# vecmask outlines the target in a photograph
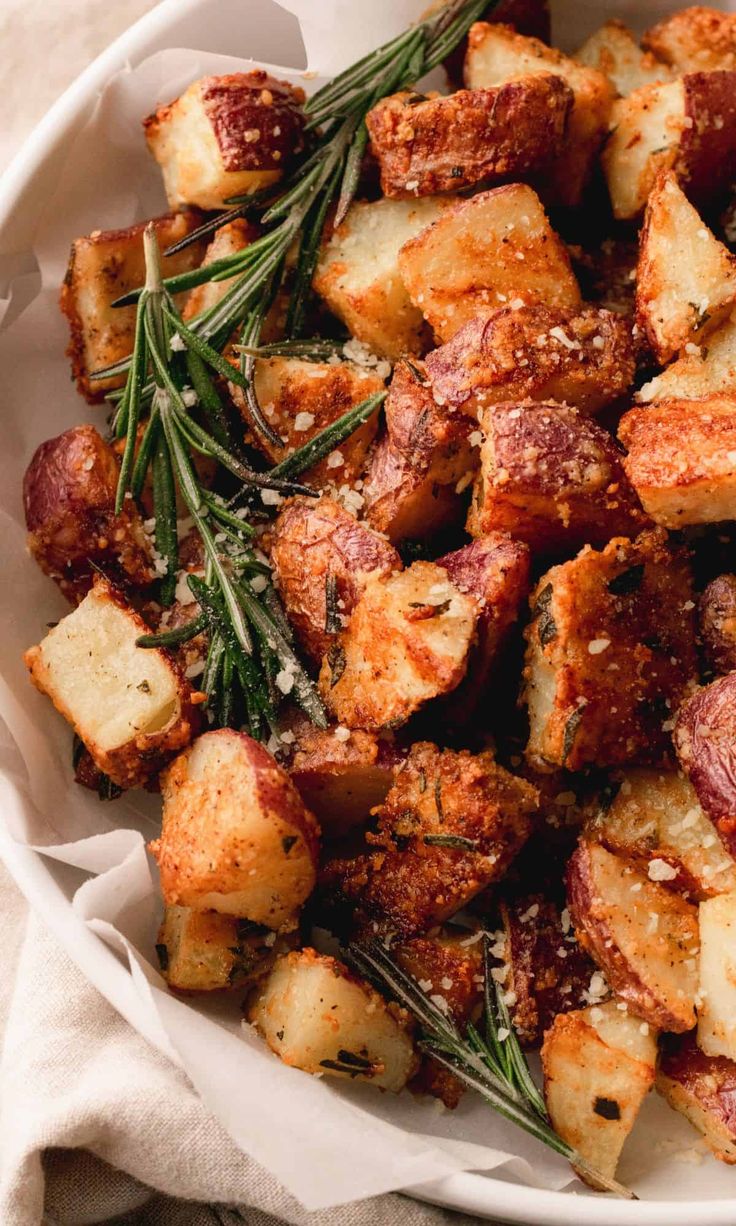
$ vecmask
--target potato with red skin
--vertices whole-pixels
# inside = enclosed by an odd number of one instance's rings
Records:
[[[663,1038],[655,1083],[655,1087],[673,1109],[681,1113],[701,1135],[718,1159],[729,1164],[736,1164],[736,1062],[724,1057],[706,1055],[698,1046],[693,1034],[679,1036],[667,1035]]]
[[[679,73],[697,71],[736,70],[736,14],[720,11],[710,6],[693,6],[676,11],[646,31],[642,38],[642,46]]]
[[[731,672],[696,691],[681,707],[678,713],[673,734],[674,744],[680,764],[693,785],[701,805],[713,822],[726,848],[732,856],[736,856],[736,672]]]
[[[126,498],[120,513],[114,512],[120,466],[112,449],[93,426],[79,425],[41,444],[37,449],[24,475],[23,499],[30,552],[44,572],[54,579],[71,604],[78,603],[91,588],[99,567],[118,582],[136,588],[148,587],[155,578],[150,545],[134,502]]]
[[[262,745],[243,733],[225,729],[205,733],[162,774],[163,820],[161,837],[149,845],[159,864],[162,891],[165,903],[234,915],[286,933],[296,928],[298,912],[316,882],[319,828],[288,776]]]
[[[701,595],[698,603],[699,631],[709,667],[717,674],[725,674],[736,669],[736,575],[724,574],[711,581]]]
[[[345,625],[370,579],[389,575],[403,568],[399,555],[387,541],[367,525],[359,522],[335,500],[325,496],[316,501],[302,496],[288,500],[281,509],[275,524],[271,553],[273,577],[287,614],[302,647],[313,661],[320,661],[329,649],[341,627]],[[334,588],[336,626],[328,616],[327,595],[331,583]]]
[[[578,941],[603,971],[612,989],[628,1004],[632,1012],[655,1027],[681,1034],[695,1025],[695,1000],[698,985],[697,958],[699,947],[697,908],[597,844],[582,838],[567,867],[568,905]]]

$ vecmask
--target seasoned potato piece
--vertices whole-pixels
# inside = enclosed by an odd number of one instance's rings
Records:
[[[695,692],[679,709],[673,735],[674,743],[680,763],[693,785],[704,810],[713,821],[725,846],[732,855],[736,856],[736,672],[731,672]]]
[[[697,72],[667,83],[644,86],[614,104],[611,119],[611,134],[601,156],[615,217],[619,219],[633,219],[643,210],[659,172],[672,169],[690,197],[702,203],[712,199],[731,182],[736,166],[736,75],[728,72]]]
[[[680,1034],[695,1025],[695,999],[697,991],[698,909],[598,844],[582,839],[568,866],[567,879],[568,902],[578,941],[603,971],[611,987],[639,1017],[657,1027]]]
[[[700,947],[698,1022],[697,1041],[700,1048],[709,1056],[723,1056],[732,1061],[736,1058],[736,890],[702,902],[699,909]]]
[[[736,315],[732,315],[708,338],[706,346],[693,346],[657,376],[642,386],[634,399],[645,404],[663,401],[694,400],[712,395],[728,394],[736,395]]]
[[[475,416],[489,404],[527,399],[563,401],[585,413],[594,414],[628,390],[634,378],[635,362],[630,323],[606,310],[585,307],[581,312],[537,306],[504,307],[471,318],[447,343],[427,355],[426,368],[436,397],[449,407]]]
[[[379,163],[382,192],[388,197],[426,196],[445,191],[455,191],[485,181],[522,177],[546,165],[561,152],[565,138],[568,114],[573,102],[573,92],[558,75],[530,76],[490,89],[461,90],[446,96],[427,96],[407,91],[384,98],[365,117],[373,153]]]
[[[76,239],[72,245],[66,274],[60,295],[60,306],[69,323],[71,336],[67,351],[79,392],[90,402],[102,400],[106,392],[125,383],[125,374],[96,379],[92,378],[94,372],[127,357],[133,349],[136,305],[113,309],[112,303],[119,297],[143,284],[145,277],[143,234],[149,222],[142,222],[125,229],[110,231],[94,231],[88,236]],[[200,223],[201,217],[193,210],[152,220],[161,250],[190,233]],[[189,271],[198,266],[204,253],[203,242],[194,242],[177,254],[161,259],[165,277]]]
[[[712,7],[694,6],[675,12],[647,31],[642,38],[642,45],[679,73],[700,71],[704,72],[722,69],[736,70],[736,14],[722,12]]]
[[[696,671],[692,590],[687,556],[667,545],[663,532],[643,533],[635,542],[617,537],[599,553],[587,547],[574,559],[550,570],[541,578],[532,596],[533,620],[527,631],[526,700],[529,707],[530,733],[527,756],[536,767],[563,766],[575,771],[587,764],[605,766],[659,761],[669,752],[671,719]]]
[[[318,954],[314,949],[306,948],[281,956],[251,1003],[247,1015],[271,1048],[286,1064],[310,1073],[366,1081],[381,1089],[399,1092],[417,1067],[411,1036],[412,1022],[407,1012],[393,1003],[389,1004],[367,983],[334,958]]]
[[[605,544],[612,536],[637,534],[648,522],[622,467],[623,457],[606,431],[566,405],[510,402],[482,409],[479,422],[483,434],[480,471],[476,479],[466,530],[475,537],[493,530],[505,531],[540,551],[579,547],[585,544]]]
[[[551,227],[537,194],[526,184],[511,184],[483,192],[452,206],[432,226],[405,242],[399,253],[399,271],[413,304],[420,308],[441,341],[448,341],[471,318],[514,300],[518,306],[543,303],[550,308],[577,308],[580,304],[580,291],[571,269],[568,252]]]
[[[171,764],[162,777],[163,820],[161,837],[149,845],[159,864],[162,893],[167,905],[181,905],[200,911],[212,909],[286,932],[295,929],[297,912],[313,888],[317,861],[318,827],[285,771],[260,744],[242,732],[224,729],[204,734]]]
[[[590,36],[577,52],[574,58],[581,63],[602,72],[609,80],[619,95],[624,96],[643,86],[668,80],[674,75],[673,71],[660,61],[650,52],[642,51],[630,29],[619,19],[611,19]]]
[[[334,314],[342,320],[354,337],[366,344],[377,354],[394,361],[406,353],[421,353],[427,346],[427,332],[419,306],[413,304],[403,283],[398,257],[401,246],[431,225],[452,202],[448,199],[425,199],[403,201],[383,199],[372,202],[359,201],[352,204],[345,219],[323,246],[313,280],[313,287]]]
[[[711,1057],[701,1051],[692,1035],[678,1036],[667,1035],[663,1037],[655,1084],[656,1089],[674,1109],[682,1114],[702,1136],[718,1159],[729,1164],[736,1164],[736,1115],[734,1111],[734,1101],[736,1097],[736,1063],[724,1057]]]
[[[313,660],[320,661],[329,649],[341,627],[345,625],[371,577],[385,577],[402,568],[400,557],[385,539],[366,525],[356,521],[352,515],[333,499],[324,496],[317,501],[304,497],[291,498],[279,512],[274,531],[271,555],[274,579],[290,621],[303,648]]]
[[[736,575],[724,573],[708,584],[699,599],[699,631],[709,667],[717,674],[724,674],[736,670]]]
[[[549,44],[551,37],[551,21],[549,0],[498,0],[497,4],[489,4],[488,9],[480,15],[481,19],[488,22],[499,22],[513,27],[518,33],[536,38]],[[451,85],[458,86],[462,83],[464,61],[467,48],[467,36],[443,62]]]
[[[137,647],[137,638],[150,633],[149,627],[107,580],[99,578],[77,608],[55,625],[38,646],[31,647],[24,655],[35,687],[49,696],[57,709],[71,725],[101,771],[120,787],[127,788],[150,783],[167,760],[190,741],[198,722],[190,688],[171,655],[163,650]]]
[[[207,266],[242,251],[258,237],[258,228],[244,218],[239,218],[217,229],[208,245],[201,266]],[[201,312],[215,306],[221,299],[233,283],[234,277],[224,280],[206,282],[193,288],[188,294],[182,310],[182,317],[186,322]]]
[[[659,176],[649,197],[640,242],[636,297],[637,319],[659,363],[664,365],[690,341],[700,340],[722,320],[736,301],[736,259],[704,224],[698,212],[689,202],[671,170]]]
[[[491,883],[501,879],[530,832],[539,794],[532,785],[499,767],[489,752],[473,755],[466,751],[439,750],[429,742],[414,744],[382,806],[376,811],[377,832],[366,837],[373,850],[349,860],[338,859],[327,863],[324,876],[325,888],[347,903],[351,928],[391,932],[405,938],[427,931],[456,913]]]
[[[641,1105],[654,1081],[657,1049],[656,1038],[636,1019],[618,1011],[615,1000],[604,1004],[558,1016],[545,1036],[542,1052],[545,1100],[554,1129],[604,1176],[613,1179],[624,1143],[632,1128]],[[593,1182],[583,1174],[585,1182]]]
[[[204,209],[221,209],[229,197],[254,192],[278,180],[291,159],[303,149],[303,91],[258,69],[245,73],[204,77],[192,83],[181,96],[143,120],[148,147],[162,169],[166,193],[171,209],[192,203]]]
[[[283,937],[277,947],[275,933],[244,920],[210,911],[196,911],[186,907],[166,906],[156,946],[162,974],[169,986],[179,991],[210,991],[251,986],[267,973],[284,944]]]
[[[64,594],[73,603],[78,603],[90,589],[98,566],[120,582],[143,588],[154,580],[151,551],[139,514],[132,500],[127,499],[120,513],[114,513],[119,468],[114,452],[93,426],[79,425],[43,443],[37,448],[24,476],[23,497],[30,552],[44,572],[56,581]]]
[[[350,728],[377,729],[401,725],[427,701],[455,689],[467,672],[468,657],[478,618],[477,604],[451,583],[445,570],[433,563],[417,562],[404,571],[384,579],[369,580],[342,635],[325,656],[319,678],[320,693],[326,705],[339,722]]]
[[[465,83],[470,89],[489,88],[532,74],[553,73],[562,78],[572,90],[574,101],[569,120],[564,154],[544,177],[545,188],[553,202],[571,206],[579,205],[591,173],[594,161],[607,130],[614,90],[607,77],[595,69],[581,64],[536,39],[521,36],[508,26],[479,22],[470,28],[465,66]]]
[[[626,771],[609,806],[600,810],[588,825],[588,832],[591,838],[601,843],[610,851],[632,862],[643,872],[648,872],[664,886],[685,894],[698,901],[736,889],[736,863],[726,853],[713,825],[701,808],[692,785],[678,772],[639,768]]]
[[[686,400],[661,401],[655,406],[631,409],[620,421],[619,436],[628,452],[623,465],[644,507],[653,520],[667,528],[678,529],[688,524],[707,523],[736,519],[736,396],[714,395],[696,401]]]

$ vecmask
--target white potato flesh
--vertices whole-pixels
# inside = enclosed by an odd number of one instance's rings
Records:
[[[736,1061],[736,891],[704,901],[699,908],[700,938],[700,978],[697,1041],[702,1050],[709,1056],[724,1056]]]
[[[694,352],[686,352],[653,379],[642,386],[635,399],[644,405],[670,399],[692,400],[719,393],[736,394],[736,315],[732,314],[708,338],[706,345],[695,348]]]
[[[636,218],[644,206],[660,169],[670,169],[676,160],[680,136],[685,129],[685,98],[682,80],[645,86],[614,103],[611,119],[612,131],[601,157],[615,216],[620,219]]]

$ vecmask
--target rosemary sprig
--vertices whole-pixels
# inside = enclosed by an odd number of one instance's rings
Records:
[[[455,1075],[463,1084],[479,1093],[497,1112],[564,1157],[578,1170],[607,1190],[629,1199],[636,1199],[635,1194],[619,1183],[606,1177],[555,1132],[550,1123],[543,1098],[533,1081],[510,1019],[501,988],[491,976],[490,940],[484,933],[483,942],[485,986],[484,1035],[470,1024],[464,1036],[449,1016],[442,1012],[413,979],[399,967],[383,944],[375,940],[351,946],[347,955],[359,970],[413,1014],[420,1027],[419,1048]]]

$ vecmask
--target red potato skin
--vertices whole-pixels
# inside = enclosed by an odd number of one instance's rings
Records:
[[[688,1099],[713,1119],[713,1133],[702,1133],[719,1160],[729,1164],[736,1164],[736,1063],[723,1056],[710,1057],[700,1050],[693,1035],[682,1036],[664,1035],[660,1045],[660,1055],[655,1086],[671,1106],[687,1115]]]
[[[699,601],[699,630],[708,665],[717,674],[725,674],[736,669],[736,575],[724,574],[711,581],[704,590]]]
[[[699,690],[679,709],[673,736],[676,752],[681,765],[693,785],[701,805],[713,822],[728,852],[736,857],[736,672],[731,672]]]
[[[681,135],[675,169],[679,179],[687,185],[687,194],[696,202],[711,199],[730,184],[736,172],[736,71],[713,71],[686,74],[683,78],[685,98],[685,118],[693,123]],[[718,127],[713,121],[717,115],[722,120]]]

